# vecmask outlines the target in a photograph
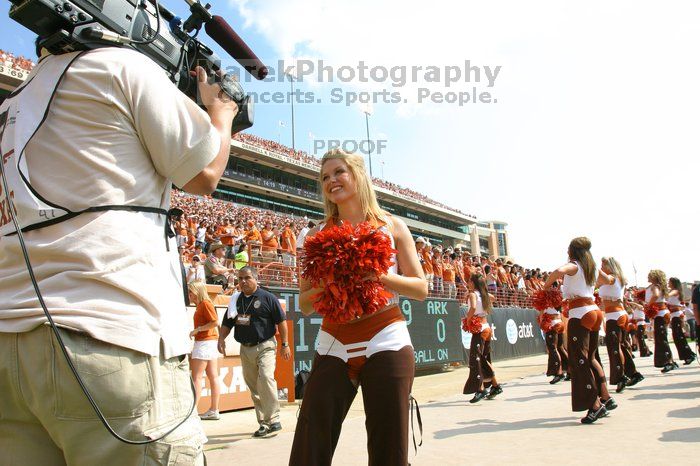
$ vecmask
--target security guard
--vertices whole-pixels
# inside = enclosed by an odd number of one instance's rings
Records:
[[[249,265],[240,269],[238,274],[241,291],[237,298],[233,299],[223,320],[218,345],[219,351],[225,355],[225,340],[233,327],[235,340],[241,344],[240,353],[244,379],[251,393],[255,408],[257,419],[260,427],[252,436],[262,437],[283,429],[279,420],[279,406],[277,386],[274,376],[276,357],[276,343],[275,334],[278,329],[282,343],[282,355],[286,361],[291,355],[288,341],[287,327],[284,313],[277,297],[271,293],[259,287],[257,281],[257,270]]]

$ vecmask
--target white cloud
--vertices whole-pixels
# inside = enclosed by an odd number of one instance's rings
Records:
[[[700,121],[700,64],[696,57],[700,34],[696,25],[700,5],[690,1],[661,4],[649,1],[589,2],[575,4],[557,1],[451,2],[416,3],[393,1],[330,2],[318,0],[254,1],[232,0],[249,27],[262,34],[281,57],[302,56],[335,64],[417,65],[459,64],[468,59],[477,65],[503,66],[493,89],[499,103],[458,106],[405,104],[372,116],[372,126],[391,136],[391,153],[384,157],[396,180],[481,217],[508,221],[512,251],[519,262],[551,268],[564,262],[566,245],[573,236],[590,235],[597,255],[618,256],[630,277],[634,262],[643,280],[649,267],[660,268],[685,280],[700,279],[700,246],[695,238],[700,230],[700,210],[697,206],[698,141],[695,135]],[[370,85],[357,82],[347,88],[372,89]],[[404,90],[413,93],[419,84],[413,83]]]

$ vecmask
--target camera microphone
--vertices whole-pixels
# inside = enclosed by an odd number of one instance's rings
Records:
[[[205,30],[208,36],[210,37],[235,59],[252,75],[259,80],[264,79],[268,73],[268,69],[241,38],[221,16],[214,15],[211,20],[205,23]]]

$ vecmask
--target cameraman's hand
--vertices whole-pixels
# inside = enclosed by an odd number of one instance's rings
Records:
[[[198,174],[182,187],[185,191],[193,194],[204,195],[211,194],[215,189],[228,163],[230,147],[232,122],[238,111],[238,107],[222,90],[218,84],[208,84],[206,71],[200,66],[194,68],[197,76],[200,103],[206,106],[212,125],[220,135],[219,151],[213,161]]]
[[[223,114],[232,120],[238,112],[237,104],[222,90],[218,83],[209,84],[207,73],[203,67],[197,66],[195,70],[197,77],[200,102],[206,107],[211,117],[212,113]]]

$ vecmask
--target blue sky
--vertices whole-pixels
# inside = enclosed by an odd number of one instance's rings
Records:
[[[213,12],[226,18],[264,62],[274,65],[278,59],[324,60],[337,70],[342,66],[357,67],[360,61],[379,67],[456,66],[468,61],[478,67],[501,68],[494,85],[462,81],[449,87],[420,78],[397,89],[408,101],[396,104],[374,103],[369,137],[387,140],[387,149],[374,160],[374,175],[380,174],[383,160],[384,177],[484,219],[508,221],[511,251],[516,260],[526,265],[554,268],[566,261],[566,244],[575,236],[586,235],[592,239],[594,256],[615,256],[633,281],[635,265],[641,285],[649,268],[660,268],[687,281],[700,280],[700,244],[696,239],[700,218],[697,196],[700,143],[695,135],[700,124],[700,65],[695,48],[700,36],[695,20],[700,14],[698,2],[687,0],[663,4],[647,0],[593,1],[577,4],[552,0],[486,2],[444,1],[416,5],[396,0],[325,1],[321,0],[232,0],[214,2]],[[329,94],[337,84],[306,79],[297,87],[322,99],[322,103],[296,105],[296,148],[309,149],[309,131],[318,139],[364,140],[366,122],[359,106],[329,103]],[[291,145],[289,104],[258,104],[253,134]],[[498,103],[460,105],[417,101],[417,90],[468,92],[474,87],[492,92]],[[2,16],[0,48],[32,54],[32,35]],[[353,80],[339,87],[348,92],[396,90],[391,84]],[[289,83],[245,83],[249,92],[288,92]],[[183,15],[185,1],[168,0],[167,7]]]

